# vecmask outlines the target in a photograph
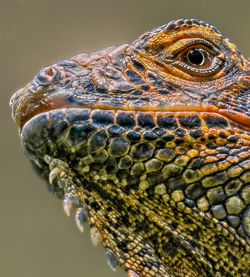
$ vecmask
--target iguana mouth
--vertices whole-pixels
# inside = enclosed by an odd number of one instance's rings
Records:
[[[97,103],[93,104],[69,103],[68,99],[64,97],[50,97],[48,92],[46,92],[46,97],[44,97],[44,90],[41,98],[37,93],[34,98],[30,91],[27,95],[31,95],[30,98],[26,96],[23,100],[23,94],[26,94],[22,91],[17,91],[17,96],[14,94],[10,101],[10,105],[12,109],[12,116],[21,131],[24,125],[24,124],[38,114],[61,108],[79,108],[97,110],[130,111],[146,112],[151,113],[154,118],[154,113],[169,113],[186,112],[190,113],[191,112],[195,113],[199,116],[200,113],[210,113],[220,121],[219,118],[223,119],[224,118],[248,130],[250,126],[250,119],[248,115],[235,111],[230,110],[225,107],[220,108],[214,105],[201,103],[185,104],[176,102],[175,104],[164,106],[164,104],[157,106],[150,105],[146,106],[119,106]],[[213,127],[221,128],[220,124],[218,122],[218,127],[215,122]]]

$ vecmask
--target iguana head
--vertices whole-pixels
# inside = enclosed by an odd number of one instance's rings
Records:
[[[90,54],[86,53],[81,53],[67,60],[61,61],[54,65],[43,68],[32,81],[14,95],[11,101],[13,116],[21,129],[25,122],[37,114],[62,107],[82,107],[107,110],[169,111],[174,112],[180,111],[213,112],[223,116],[238,124],[250,128],[249,101],[249,62],[244,58],[233,44],[214,27],[204,22],[192,19],[182,19],[169,23],[142,35],[130,45],[126,44],[116,47],[109,47]]]

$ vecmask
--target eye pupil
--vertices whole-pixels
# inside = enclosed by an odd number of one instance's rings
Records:
[[[201,51],[197,49],[192,49],[188,52],[187,57],[188,61],[192,64],[197,65],[202,65],[202,64],[204,61],[204,57]]]

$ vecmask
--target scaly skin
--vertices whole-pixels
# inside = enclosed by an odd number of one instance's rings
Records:
[[[18,91],[11,99],[12,115],[20,130],[22,146],[40,176],[46,180],[50,190],[64,200],[64,211],[68,214],[73,206],[76,210],[76,224],[82,232],[85,219],[90,223],[93,244],[101,242],[107,250],[108,262],[112,269],[119,263],[131,276],[250,276],[250,207],[250,159],[249,63],[229,40],[211,25],[191,18],[171,22],[141,36],[132,44],[106,48],[93,53],[82,53],[41,70],[30,83]]]

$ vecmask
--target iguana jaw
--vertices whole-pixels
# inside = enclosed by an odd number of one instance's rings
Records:
[[[12,116],[21,131],[25,123],[37,115],[41,113],[62,108],[89,108],[93,110],[100,109],[100,110],[127,111],[141,111],[150,112],[153,116],[156,112],[162,113],[191,112],[198,114],[203,113],[210,113],[219,117],[225,118],[247,130],[250,128],[250,118],[245,114],[230,110],[225,107],[220,108],[214,105],[203,103],[196,103],[186,104],[175,102],[174,104],[166,105],[163,103],[159,106],[154,106],[153,104],[143,107],[126,105],[122,106],[104,105],[100,103],[101,101],[91,105],[79,103],[70,103],[66,97],[58,96],[50,96],[49,92],[31,93],[26,87],[16,92],[12,97],[10,101],[10,105],[12,110]]]

